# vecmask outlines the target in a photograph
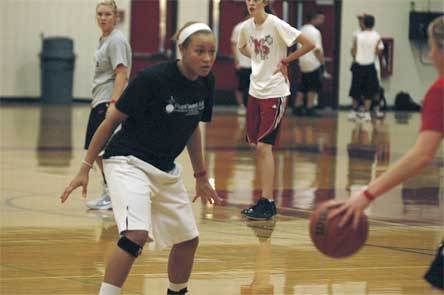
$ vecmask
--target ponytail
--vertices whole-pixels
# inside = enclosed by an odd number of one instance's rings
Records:
[[[264,8],[265,12],[268,14],[274,14],[274,12],[271,7],[271,3],[267,4]]]

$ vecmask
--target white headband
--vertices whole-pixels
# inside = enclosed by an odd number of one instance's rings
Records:
[[[212,32],[211,28],[206,24],[202,23],[195,23],[191,25],[182,30],[178,36],[177,45],[180,45],[184,43],[188,37],[189,37],[193,34],[198,31],[207,31]]]

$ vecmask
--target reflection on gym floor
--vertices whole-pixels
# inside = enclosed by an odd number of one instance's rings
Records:
[[[239,215],[240,209],[250,205],[258,197],[260,185],[256,168],[254,149],[245,142],[245,117],[216,112],[213,121],[205,127],[205,151],[209,176],[214,179],[216,189],[224,199],[224,205],[216,207],[195,202],[194,208],[201,236],[189,290],[192,295],[317,294],[437,294],[421,278],[433,256],[433,251],[443,235],[443,190],[444,160],[442,148],[431,165],[421,173],[376,201],[367,211],[370,218],[370,234],[366,245],[358,254],[346,259],[329,259],[315,250],[308,233],[308,216],[316,204],[331,199],[346,200],[351,191],[359,189],[385,170],[414,144],[419,126],[419,114],[388,113],[384,120],[367,123],[354,123],[347,121],[346,114],[341,112],[320,118],[295,118],[288,115],[283,123],[279,143],[275,148],[276,172],[274,197],[280,213],[276,219],[268,222],[248,222]],[[84,155],[83,144],[89,106],[55,107],[35,105],[5,105],[0,109],[1,125],[1,161],[2,171],[1,194],[1,293],[11,295],[50,294],[95,294],[102,279],[106,260],[118,237],[111,211],[87,211],[78,191],[63,207],[57,198],[77,170]],[[154,252],[148,250],[136,261],[123,294],[164,294],[168,282],[166,267],[168,251]],[[184,165],[184,179],[191,196],[195,187],[187,154],[183,153],[178,160]],[[101,188],[97,171],[92,171],[88,195],[97,195]]]

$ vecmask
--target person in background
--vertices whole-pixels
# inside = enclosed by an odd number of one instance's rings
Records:
[[[293,114],[297,116],[307,115],[308,116],[317,116],[314,104],[322,88],[322,79],[326,76],[324,55],[322,43],[322,36],[319,27],[324,23],[325,17],[322,12],[310,12],[307,16],[308,23],[301,28],[301,32],[315,44],[315,49],[300,57],[299,60],[299,67],[302,73],[301,80],[298,89],[293,110]],[[304,106],[304,95],[306,95],[306,103]]]
[[[380,91],[379,79],[376,69],[376,58],[384,48],[380,35],[373,28],[375,24],[375,20],[374,16],[368,14],[363,17],[362,22],[363,30],[357,33],[354,39],[351,52],[355,63],[352,70],[353,76],[352,83],[350,91],[350,95],[353,99],[353,108],[352,112],[349,116],[349,119],[355,119],[352,117],[357,117],[360,99],[364,97],[364,112],[361,117],[365,121],[370,121],[371,119],[370,110],[372,101],[379,101]]]
[[[93,99],[91,104],[92,108],[90,112],[86,134],[84,149],[88,149],[94,134],[98,127],[103,121],[106,115],[117,101],[126,87],[131,68],[131,49],[129,44],[122,32],[115,28],[118,19],[116,2],[112,0],[105,0],[98,3],[96,7],[96,17],[97,23],[102,33],[95,54],[95,70],[93,79],[92,92]],[[103,178],[103,191],[101,196],[97,199],[86,202],[86,206],[91,209],[102,210],[112,209],[112,205],[103,168],[102,156],[100,154],[95,160]]]
[[[290,94],[288,76],[288,64],[294,61],[314,48],[314,44],[298,30],[271,13],[271,0],[245,0],[251,18],[243,24],[239,37],[238,46],[242,54],[250,58],[252,62],[252,70],[247,115],[247,141],[256,147],[257,168],[260,172],[262,195],[255,205],[240,211],[245,217],[255,220],[269,220],[276,214],[276,208],[273,198],[274,179],[275,175],[274,166],[274,159],[272,149],[276,142],[281,121],[285,113],[288,95]],[[297,43],[303,45],[296,51],[287,56],[287,49]]]

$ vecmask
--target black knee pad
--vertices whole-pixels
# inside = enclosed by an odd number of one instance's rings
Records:
[[[142,253],[143,247],[132,241],[125,236],[122,236],[118,242],[117,244],[119,248],[120,248],[134,257],[136,257],[136,258]]]

